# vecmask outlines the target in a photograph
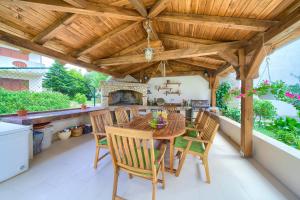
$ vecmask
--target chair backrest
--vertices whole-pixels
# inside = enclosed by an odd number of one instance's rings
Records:
[[[93,129],[93,133],[105,136],[105,126],[113,126],[113,122],[110,111],[106,109],[104,110],[96,111],[92,112],[89,114]]]
[[[119,125],[129,123],[129,119],[126,109],[123,107],[119,107],[115,109],[115,114],[118,126]]]
[[[194,122],[195,122],[195,124],[199,123],[201,119],[203,114],[204,114],[204,111],[200,110],[199,110],[197,114]]]
[[[130,108],[130,112],[131,118],[135,118],[140,116],[139,111],[139,106],[131,106]]]
[[[199,129],[204,129],[207,123],[207,119],[208,120],[210,115],[208,111],[204,111],[201,116],[198,120],[198,123],[196,123],[196,128]]]
[[[155,159],[154,148],[154,144],[151,131],[145,131],[123,128],[108,126],[106,126],[106,131],[108,139],[108,142],[113,161],[115,167],[119,167],[130,173],[135,174],[140,176],[149,177],[156,174]]]
[[[173,105],[164,105],[164,111],[165,109],[168,114],[171,113],[176,113],[177,111],[177,107]]]
[[[207,123],[207,124],[203,130],[203,131],[200,137],[201,137],[202,140],[210,141],[209,142],[208,144],[205,144],[205,150],[204,154],[208,154],[210,148],[212,144],[219,127],[219,124],[217,120],[212,117],[209,117]]]

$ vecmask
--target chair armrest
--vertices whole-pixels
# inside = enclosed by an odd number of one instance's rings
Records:
[[[121,123],[117,124],[117,126],[123,128],[128,127],[129,123]]]
[[[183,138],[189,141],[201,142],[206,143],[210,143],[210,141],[204,140],[197,138],[195,138],[191,137],[185,136]]]
[[[162,144],[160,149],[160,153],[157,160],[157,162],[159,165],[164,158],[165,153],[167,148],[167,145],[166,144]]]
[[[102,132],[104,133],[94,133],[94,132],[91,134],[98,136],[106,136],[106,133]]]

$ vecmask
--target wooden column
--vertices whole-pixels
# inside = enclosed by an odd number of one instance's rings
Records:
[[[252,148],[253,128],[253,96],[247,96],[246,94],[246,97],[241,99],[241,153],[244,157],[248,157],[252,156]],[[243,94],[247,93],[248,89],[253,87],[253,79],[245,79],[240,82],[242,82],[241,93]]]
[[[215,76],[210,77],[210,81],[211,97],[211,107],[216,107],[216,92],[218,85],[219,79],[218,81],[218,76],[214,75]]]

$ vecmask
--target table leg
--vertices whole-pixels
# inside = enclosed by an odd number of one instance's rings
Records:
[[[170,161],[169,165],[170,169],[170,173],[173,174],[173,170],[174,158],[174,139],[172,139],[174,138],[170,139],[170,154],[169,163]]]

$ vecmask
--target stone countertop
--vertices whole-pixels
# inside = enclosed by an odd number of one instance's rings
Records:
[[[94,111],[101,110],[107,108],[107,107],[102,106],[98,106],[96,107],[87,107],[89,108],[83,110],[81,109],[74,109],[58,110],[54,111],[38,112],[30,113],[26,116],[22,117],[20,117],[14,114],[15,115],[9,115],[1,117],[0,116],[0,121],[17,124],[26,125],[32,125],[44,123],[48,123],[53,121],[65,119],[70,118],[78,117],[84,114],[87,114]],[[162,109],[162,106],[140,106],[140,110]],[[179,111],[183,111],[191,108],[192,107],[187,107],[179,106],[177,107]],[[109,106],[108,108],[112,111],[119,106]],[[129,106],[125,106],[128,111],[131,107]]]
[[[40,112],[30,113],[26,116],[22,117],[20,117],[16,115],[12,115],[8,116],[0,117],[0,120],[4,122],[19,124],[24,125],[32,125],[37,124],[46,123],[58,120],[77,117],[90,112],[103,109],[105,107],[87,107],[89,108],[83,110],[81,109],[74,109],[60,110],[54,111]]]

